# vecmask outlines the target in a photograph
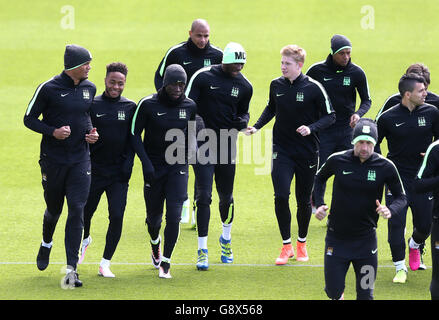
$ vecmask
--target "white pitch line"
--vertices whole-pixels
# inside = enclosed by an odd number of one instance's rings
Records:
[[[279,266],[272,264],[226,264],[222,263],[218,264],[212,264],[211,262],[210,266],[233,267],[271,267],[275,268],[292,267],[304,267],[319,268],[323,268],[323,265],[301,264],[288,264]],[[112,265],[151,265],[151,263],[141,262],[111,262]],[[0,265],[31,265],[36,263],[34,262],[1,262],[0,260]],[[178,266],[194,266],[196,263],[174,263],[171,265]],[[83,262],[82,265],[99,265],[99,262]],[[394,268],[394,265],[378,265],[379,268]],[[59,265],[65,265],[65,262],[50,262],[50,264]],[[429,265],[428,269],[432,268]]]

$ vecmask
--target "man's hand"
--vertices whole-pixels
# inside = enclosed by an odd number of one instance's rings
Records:
[[[53,135],[56,139],[61,140],[63,140],[69,137],[71,133],[70,126],[63,126],[59,128],[58,128],[53,131]]]
[[[355,113],[351,116],[350,121],[350,127],[353,128],[355,127],[356,123],[360,120],[360,116],[357,114]]]
[[[318,207],[315,213],[315,217],[319,220],[321,221],[322,220],[326,217],[327,213],[328,207],[327,205],[322,205]]]
[[[296,129],[296,133],[297,132],[303,136],[308,136],[311,132],[310,128],[307,126],[304,125],[300,126],[300,127]]]
[[[376,212],[385,219],[389,219],[392,216],[390,211],[386,206],[382,205],[381,205],[379,200],[376,200],[376,203],[377,207]]]
[[[255,128],[250,126],[248,127],[247,127],[244,133],[245,133],[245,135],[249,136],[257,132],[258,130]]]
[[[88,143],[93,144],[98,141],[99,135],[96,128],[94,128],[89,132],[90,133],[85,135],[85,139]]]

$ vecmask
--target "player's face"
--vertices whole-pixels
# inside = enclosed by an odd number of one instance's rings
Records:
[[[365,161],[373,154],[374,150],[374,145],[372,142],[365,140],[360,140],[355,143],[354,148],[354,155],[360,158],[360,161],[363,162]]]
[[[70,70],[72,77],[79,80],[80,81],[84,80],[88,78],[89,70],[90,72],[91,68],[90,62],[88,62],[74,69]]]
[[[410,91],[409,98],[410,101],[413,105],[418,106],[424,104],[426,96],[427,96],[427,92],[424,84],[422,83],[417,82],[413,91],[411,93]]]
[[[116,98],[120,96],[123,92],[126,81],[126,76],[123,74],[119,72],[111,72],[106,75],[105,80],[105,91],[106,95],[112,98]]]
[[[184,92],[185,84],[181,82],[176,83],[170,84],[165,87],[166,92],[171,100],[175,100],[179,99]]]
[[[223,64],[223,70],[231,76],[234,77],[238,76],[239,72],[240,73],[244,66],[244,63],[233,63],[229,64]]]
[[[300,75],[303,64],[299,62],[296,62],[293,57],[287,56],[282,56],[281,61],[281,71],[284,77],[292,81],[298,77]]]
[[[333,62],[337,65],[344,67],[348,64],[349,60],[351,57],[351,49],[346,48],[346,49],[341,50],[335,54],[333,56]]]
[[[204,49],[207,44],[209,40],[210,30],[208,26],[204,25],[198,25],[194,30],[190,30],[189,33],[191,39],[194,44],[200,49]]]

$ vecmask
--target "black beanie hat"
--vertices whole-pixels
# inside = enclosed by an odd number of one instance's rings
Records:
[[[360,140],[364,140],[369,141],[376,145],[378,139],[378,135],[376,123],[372,120],[367,118],[361,118],[356,124],[353,131],[352,144],[354,144]]]
[[[163,87],[166,87],[167,85],[176,83],[181,82],[186,84],[187,78],[186,72],[185,71],[181,65],[177,64],[170,64],[166,69],[164,74],[163,83]]]
[[[331,39],[331,54],[334,54],[342,50],[347,48],[352,49],[352,45],[349,39],[346,37],[342,35],[336,34]]]
[[[72,44],[68,45],[66,45],[64,56],[64,62],[65,70],[69,70],[74,69],[92,60],[92,57],[90,52],[86,49],[78,45]]]

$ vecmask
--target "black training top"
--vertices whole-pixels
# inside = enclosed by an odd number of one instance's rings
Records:
[[[328,229],[333,232],[339,238],[351,238],[360,237],[369,233],[376,228],[379,216],[376,210],[377,206],[376,200],[382,201],[384,185],[388,186],[392,193],[394,200],[388,207],[392,215],[396,215],[406,205],[406,196],[398,171],[392,162],[379,154],[373,153],[370,158],[362,163],[358,157],[354,155],[354,151],[352,149],[332,154],[323,165],[317,173],[314,187],[316,208],[324,204],[325,182],[334,174],[332,197],[328,218]]]
[[[94,98],[91,110],[91,119],[94,127],[96,127],[99,134],[99,140],[90,146],[91,160],[94,167],[104,168],[108,166],[112,167],[115,165],[119,166],[128,158],[132,158],[134,154],[130,144],[130,139],[131,123],[136,107],[136,103],[124,97],[120,96],[116,98],[107,97],[104,93]]]
[[[260,129],[274,117],[276,117],[275,123],[273,129],[273,144],[278,145],[291,155],[301,158],[313,158],[319,146],[318,131],[328,127],[335,121],[335,114],[325,90],[320,83],[305,75],[301,74],[291,84],[290,80],[282,76],[273,80],[270,85],[269,99],[266,107],[254,126],[256,129]],[[295,130],[302,125],[308,126],[311,130],[311,134],[307,136],[303,136]]]
[[[307,75],[321,83],[325,89],[331,101],[332,106],[336,113],[336,121],[332,127],[344,127],[349,126],[351,114],[357,113],[361,118],[371,108],[371,99],[367,79],[363,70],[357,65],[349,61],[346,67],[337,66],[333,61],[331,53],[326,60],[315,64],[310,67],[306,73]],[[361,100],[359,108],[355,112],[356,104],[356,92],[357,90]]]
[[[424,104],[417,107],[411,112],[408,108],[401,104],[398,104],[385,112],[377,119],[378,137],[377,145],[375,147],[375,151],[381,153],[380,145],[384,138],[387,138],[388,152],[387,157],[393,161],[402,175],[408,174],[414,177],[424,157],[420,153],[425,153],[431,142],[439,137],[439,110],[432,105]]]
[[[155,75],[154,82],[156,90],[158,90],[162,87],[164,74],[166,67],[172,64],[180,64],[186,71],[188,82],[196,71],[204,67],[221,63],[223,55],[222,50],[208,43],[203,49],[198,48],[189,38],[188,40],[172,47],[169,49],[157,68]]]
[[[224,72],[221,65],[215,65],[198,70],[191,79],[186,88],[186,95],[197,103],[197,112],[204,121],[205,127],[220,133],[220,129],[235,129],[240,130],[246,128],[249,118],[249,105],[253,92],[253,88],[251,84],[240,72],[235,78]]]
[[[143,165],[148,167],[151,171],[150,165],[155,169],[160,166],[172,165],[176,163],[168,163],[166,154],[168,147],[175,143],[179,145],[175,147],[181,150],[187,155],[187,147],[186,143],[188,126],[188,121],[195,121],[196,109],[196,105],[193,100],[187,98],[184,94],[176,101],[171,101],[164,90],[160,89],[157,93],[142,98],[138,104],[133,118],[131,131],[133,139],[133,146]],[[184,134],[184,141],[178,138],[175,134]],[[143,147],[141,133],[145,131],[144,136]],[[172,131],[169,130],[176,129]]]
[[[29,104],[24,117],[24,122],[25,126],[32,130],[42,134],[40,153],[40,159],[48,159],[53,162],[59,164],[72,164],[88,160],[90,160],[89,149],[89,145],[85,140],[85,136],[92,128],[89,112],[94,97],[96,93],[96,88],[94,84],[87,80],[81,81],[78,85],[74,85],[73,81],[66,73],[62,73],[39,85],[35,92],[33,97]],[[53,135],[54,130],[63,126],[70,126],[71,133],[69,137],[63,140],[56,139]],[[42,114],[42,120],[38,119]]]

